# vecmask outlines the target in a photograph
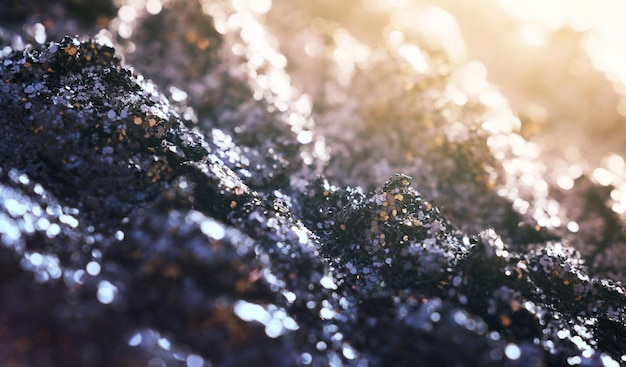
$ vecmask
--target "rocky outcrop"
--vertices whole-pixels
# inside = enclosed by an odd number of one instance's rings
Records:
[[[29,37],[4,18],[0,64],[0,313],[0,357],[7,366],[405,366],[558,366],[567,365],[612,366],[624,363],[626,306],[619,259],[608,255],[623,243],[621,221],[609,212],[597,184],[577,181],[581,195],[555,195],[566,207],[583,209],[578,235],[543,225],[542,217],[520,210],[520,202],[542,209],[544,193],[523,183],[509,167],[514,160],[532,168],[533,160],[518,150],[526,141],[510,128],[491,128],[484,119],[515,118],[509,110],[494,107],[469,94],[461,105],[451,91],[464,69],[418,43],[370,45],[371,63],[345,80],[330,72],[320,76],[345,102],[332,104],[331,94],[302,95],[292,84],[286,61],[294,56],[279,53],[259,14],[267,11],[242,2],[171,1],[153,15],[135,13],[110,21],[111,30],[126,21],[133,31],[123,37],[69,37],[21,45]],[[604,235],[596,251],[579,252],[575,246],[600,226]],[[56,14],[72,14],[80,2],[61,2]],[[10,7],[26,25],[33,21],[19,4]],[[273,17],[287,5],[276,1]],[[305,80],[297,66],[290,72]],[[589,270],[589,258],[601,259]],[[30,17],[46,17],[34,9]]]

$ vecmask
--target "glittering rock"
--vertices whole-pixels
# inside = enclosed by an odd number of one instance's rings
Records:
[[[580,210],[574,217],[580,227],[580,238],[554,230],[542,216],[519,208],[553,211],[546,203],[545,182],[525,186],[516,174],[533,180],[532,162],[517,152],[527,143],[512,131],[491,131],[481,120],[508,114],[473,97],[459,104],[458,79],[473,71],[453,64],[435,47],[383,41],[368,67],[345,78],[326,72],[322,76],[347,103],[330,105],[321,92],[308,102],[289,81],[286,65],[261,20],[268,9],[255,2],[193,2],[177,0],[143,11],[124,3],[110,26],[117,49],[98,40],[70,38],[15,47],[13,30],[6,31],[0,56],[0,231],[0,360],[10,366],[434,366],[615,366],[624,362],[626,311],[623,285],[609,278],[620,266],[605,260],[622,241],[620,220],[606,210],[607,189],[578,182],[585,204],[563,197],[566,205]],[[597,242],[601,268],[592,273],[594,252],[577,251],[583,241]],[[364,34],[355,31],[355,38],[342,31],[335,42],[355,45]],[[416,68],[414,56],[422,53],[424,69]],[[608,229],[599,238],[593,235],[598,228]],[[172,68],[179,56],[184,66]],[[520,172],[510,162],[523,162]]]
[[[479,66],[470,64],[459,67],[442,49],[392,22],[385,28],[386,18],[392,15],[368,9],[364,11],[360,1],[348,1],[342,4],[344,12],[338,13],[331,2],[321,0],[314,5],[305,2],[278,1],[270,13],[271,25],[288,31],[276,33],[294,70],[295,83],[308,86],[317,107],[313,115],[319,132],[323,135],[332,153],[323,174],[337,185],[359,186],[366,190],[373,190],[395,172],[409,175],[421,193],[444,211],[447,217],[468,233],[475,234],[487,227],[493,227],[506,239],[516,243],[529,242],[554,236],[535,230],[536,219],[512,209],[511,200],[533,201],[534,190],[525,188],[518,178],[533,166],[521,152],[528,151],[523,140],[516,132],[519,121],[480,74]],[[294,27],[293,23],[284,24],[286,14],[296,13],[308,27]],[[374,34],[358,24],[380,24],[384,31]],[[509,198],[503,189],[509,181],[515,181]],[[302,58],[299,44],[306,44],[308,58]],[[513,142],[522,145],[512,153]],[[521,172],[510,172],[512,167],[518,167]],[[478,87],[466,89],[470,83]]]
[[[169,344],[184,343],[185,347],[204,351],[203,357],[223,365],[240,365],[266,360],[269,365],[290,365],[290,339],[275,339],[300,328],[285,307],[306,309],[323,275],[324,265],[314,254],[315,245],[308,230],[294,220],[280,198],[260,198],[225,165],[200,135],[188,129],[153,85],[120,66],[112,48],[91,41],[81,42],[69,37],[37,49],[17,52],[3,63],[3,88],[9,89],[2,102],[9,114],[4,119],[6,132],[2,155],[11,183],[25,185],[44,202],[38,205],[9,187],[3,191],[3,246],[23,258],[14,266],[35,274],[45,292],[58,293],[62,300],[47,312],[6,309],[18,325],[30,312],[37,312],[54,324],[33,329],[29,333],[68,334],[67,346],[84,350],[80,335],[88,330],[62,326],[76,324],[76,317],[87,317],[94,326],[89,332],[96,338],[111,338],[111,346],[85,339],[96,361],[110,348],[128,349],[126,342],[136,332],[140,341],[145,330],[178,336],[173,340],[158,338],[161,349],[170,350]],[[40,352],[54,361],[68,359],[67,365],[92,364],[90,358],[57,350],[54,345]],[[25,357],[31,346],[8,352],[10,359],[34,364],[39,356]],[[55,208],[56,198],[69,205],[68,209]],[[45,243],[27,240],[32,236],[46,238]],[[120,326],[109,330],[105,318]],[[104,365],[120,363],[117,359],[104,359]],[[193,205],[216,219],[191,210]],[[305,330],[300,344],[308,340],[309,330]],[[226,227],[223,223],[235,224],[241,231]],[[260,348],[266,342],[278,347]],[[17,155],[9,148],[21,147]],[[184,247],[172,247],[171,243],[181,243]],[[53,241],[68,242],[63,247]],[[62,311],[66,318],[53,315]],[[167,315],[180,314],[179,320]],[[72,306],[79,299],[89,299]]]
[[[410,176],[396,175],[368,197],[358,191],[331,189],[326,181],[319,180],[310,187],[310,200],[315,200],[315,205],[306,205],[310,210],[307,214],[311,219],[306,222],[311,228],[316,228],[316,222],[322,224],[318,232],[322,243],[321,252],[336,268],[335,275],[343,286],[356,290],[363,298],[387,296],[398,289],[411,288],[428,288],[442,279],[469,250],[469,238],[464,241],[452,233],[457,233],[433,205],[423,199],[410,185]]]
[[[600,278],[608,278],[624,282],[626,278],[623,265],[625,254],[623,250],[626,243],[624,222],[623,218],[611,209],[612,202],[611,193],[616,188],[609,186],[603,186],[592,182],[589,177],[583,176],[575,180],[572,189],[568,191],[555,188],[555,197],[567,207],[575,232],[565,235],[575,248],[579,250],[589,268],[590,275]]]
[[[221,159],[254,189],[261,190],[289,189],[295,171],[306,177],[317,171],[324,161],[326,154],[323,140],[314,135],[315,124],[311,117],[311,102],[295,90],[285,69],[285,57],[275,49],[270,36],[261,23],[241,4],[231,4],[227,1],[197,1],[177,0],[166,4],[160,13],[154,16],[138,16],[133,23],[133,33],[129,40],[119,40],[122,46],[130,42],[144,46],[127,55],[127,61],[149,78],[170,91],[171,97],[194,109],[186,111],[202,130],[213,136],[214,142],[224,150],[234,150],[240,154],[227,154]]]
[[[172,128],[173,118],[168,117],[166,104],[157,96],[139,92],[141,88],[129,71],[120,67],[112,49],[92,42],[81,42],[67,37],[58,43],[51,43],[42,48],[25,50],[3,60],[1,84],[3,91],[0,102],[7,113],[0,118],[2,125],[0,156],[7,166],[23,172],[35,180],[43,182],[48,190],[82,211],[91,212],[99,219],[116,217],[120,218],[127,214],[132,206],[156,195],[159,190],[159,183],[171,177],[172,169],[165,156],[156,152],[162,149],[160,139]]]

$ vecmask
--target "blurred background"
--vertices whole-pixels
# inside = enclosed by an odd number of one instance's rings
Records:
[[[534,0],[528,1],[504,0],[483,0],[468,2],[445,0],[364,0],[353,6],[339,5],[330,1],[301,2],[292,0],[292,8],[309,8],[321,18],[334,20],[358,39],[375,40],[380,29],[396,29],[421,35],[432,47],[445,49],[451,60],[459,64],[474,62],[471,71],[482,75],[508,99],[512,109],[522,122],[521,135],[538,143],[545,151],[568,160],[613,169],[617,158],[610,159],[611,153],[623,155],[625,134],[620,133],[626,114],[626,40],[623,36],[625,29],[626,3],[618,0]],[[274,0],[274,4],[284,8],[286,1]],[[288,41],[283,40],[280,48],[289,48]],[[596,173],[596,178],[603,182],[601,173]]]
[[[496,85],[509,100],[512,108],[523,121],[522,133],[531,139],[535,138],[544,150],[571,160],[579,157],[595,166],[599,165],[614,169],[615,164],[610,157],[611,153],[623,154],[625,134],[621,134],[626,114],[626,67],[626,40],[623,36],[625,27],[626,3],[614,0],[597,1],[577,0],[520,1],[510,0],[483,0],[476,2],[433,1],[429,4],[445,9],[455,20],[466,43],[465,48],[459,48],[458,53],[471,60],[478,60],[486,66],[489,80]],[[388,1],[398,6],[408,6],[410,1]],[[602,173],[597,172],[595,178],[603,182]]]

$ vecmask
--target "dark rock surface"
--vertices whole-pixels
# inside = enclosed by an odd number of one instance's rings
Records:
[[[117,10],[111,2],[64,1],[53,5],[37,0],[24,3],[12,2],[0,11],[0,359],[3,366],[489,366],[617,366],[626,362],[626,307],[623,254],[623,220],[609,206],[607,188],[581,177],[568,192],[549,186],[533,168],[537,161],[520,151],[529,143],[516,133],[510,110],[456,89],[472,70],[450,61],[444,52],[410,37],[397,44],[365,35],[377,30],[357,25],[319,8],[276,0],[270,12],[257,2],[169,1],[153,14],[125,3]],[[329,68],[331,51],[312,57],[296,54],[288,38],[332,44],[370,39],[368,63],[347,76]],[[572,232],[551,224],[558,218],[552,203],[560,203],[580,229]],[[360,2],[346,1],[344,5],[358,17],[385,17],[358,12]],[[271,18],[294,12],[294,22],[270,22]],[[300,86],[310,80],[309,98],[294,87],[291,76]],[[347,23],[343,36],[329,40],[341,20]],[[108,28],[95,37],[94,18]],[[503,122],[504,127],[488,127],[490,119]],[[286,54],[277,51],[278,38]]]

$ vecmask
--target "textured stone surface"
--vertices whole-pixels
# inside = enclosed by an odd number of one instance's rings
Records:
[[[614,366],[624,363],[626,309],[623,264],[623,220],[607,205],[608,189],[581,176],[570,191],[549,186],[536,168],[539,161],[523,152],[530,144],[516,133],[515,116],[502,104],[490,104],[460,87],[477,70],[450,61],[450,55],[417,39],[376,41],[367,34],[378,32],[324,12],[325,7],[300,7],[294,20],[272,23],[273,34],[265,27],[259,3],[176,0],[165,3],[156,16],[123,3],[116,18],[111,3],[99,2],[83,16],[80,0],[53,5],[33,0],[29,12],[16,2],[2,11],[0,74],[0,358],[6,366],[434,366]],[[328,68],[333,43],[368,47],[368,62],[347,73]],[[329,52],[299,57],[284,39],[321,41],[338,28],[340,21],[349,29],[327,44]],[[552,225],[558,216],[557,203],[579,227],[576,232]],[[286,1],[275,1],[265,20],[293,10]],[[108,29],[94,38],[90,16],[101,20]],[[295,88],[290,76],[299,83],[311,79],[310,97]],[[74,26],[81,37],[52,37]],[[40,23],[51,41],[41,40]],[[355,12],[357,18],[384,15]],[[344,5],[362,10],[356,1]],[[287,52],[281,55],[276,38]]]

